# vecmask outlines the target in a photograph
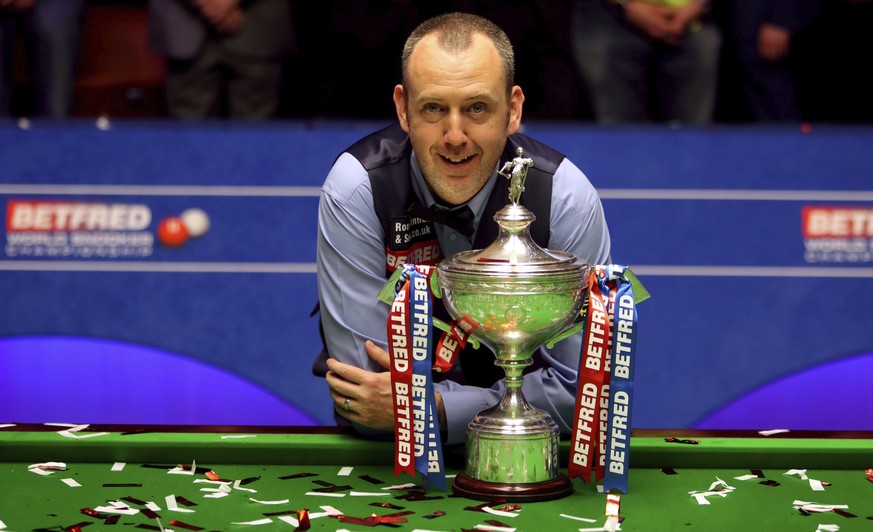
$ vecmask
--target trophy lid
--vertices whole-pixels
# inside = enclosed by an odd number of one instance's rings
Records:
[[[507,275],[520,274],[536,276],[578,272],[583,274],[588,265],[577,260],[576,256],[566,252],[543,249],[534,242],[530,235],[529,225],[535,220],[534,214],[523,206],[516,203],[510,203],[493,216],[499,227],[499,235],[491,245],[483,249],[461,252],[443,261],[438,268],[449,273],[470,273],[480,275]]]

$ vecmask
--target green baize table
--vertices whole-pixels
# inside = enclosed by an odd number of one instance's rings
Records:
[[[603,528],[607,497],[593,485],[574,479],[575,493],[560,500],[516,504],[497,501],[491,503],[455,497],[449,491],[421,490],[421,479],[393,473],[393,442],[366,440],[336,428],[139,426],[126,425],[77,427],[65,438],[59,426],[18,424],[0,429],[0,530],[110,530],[292,530],[306,528],[297,510],[308,509],[310,530],[371,530],[381,517],[380,528],[427,531],[474,530],[565,531]],[[873,530],[873,485],[865,471],[873,467],[873,433],[790,432],[764,436],[754,432],[640,431],[632,432],[628,493],[620,496],[621,531],[697,530],[704,531],[817,531],[820,525],[837,525],[841,531]],[[459,473],[463,463],[463,449],[446,449],[447,474]],[[53,462],[65,464],[61,470],[36,465]],[[564,460],[569,455],[569,440],[560,445]],[[828,506],[806,507],[825,511],[804,511],[802,503]]]

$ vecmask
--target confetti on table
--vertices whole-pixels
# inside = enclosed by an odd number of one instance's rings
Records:
[[[312,491],[305,493],[305,495],[316,496],[339,497],[337,498],[345,497],[345,493],[327,492]]]
[[[62,481],[62,482],[71,487],[81,487],[81,483],[80,485],[75,479],[71,478],[65,478],[60,480]]]
[[[5,523],[1,520],[0,521],[0,530],[5,530],[7,527]]]
[[[337,476],[349,476],[352,472],[354,468],[351,466],[347,466],[343,467],[338,471]]]
[[[139,513],[139,510],[130,507],[120,501],[109,501],[110,506],[99,506],[94,508],[93,510],[99,513],[130,515],[134,515]]]
[[[188,466],[180,465],[168,470],[168,474],[177,474],[194,475],[196,471],[196,461],[192,461],[192,465],[190,467]]]
[[[360,496],[375,497],[390,496],[390,493],[378,492],[364,492],[352,491],[348,494],[351,496]]]
[[[28,465],[28,471],[45,476],[53,474],[57,471],[63,471],[67,470],[66,464],[62,462],[45,462]]]
[[[179,507],[177,501],[176,497],[173,495],[169,495],[165,497],[165,503],[168,511],[188,513],[193,513],[194,510]]]
[[[506,517],[511,517],[513,518],[518,516],[519,512],[503,511],[491,508],[487,506],[482,507],[482,511],[494,515]]]
[[[404,483],[406,484],[402,484],[384,487],[381,489],[386,490],[403,490],[416,487],[414,483]]]
[[[703,492],[692,491],[688,493],[695,498],[699,505],[709,505],[710,503],[707,497],[717,495],[724,498],[731,492],[735,490],[735,488],[729,485],[724,481],[716,477],[716,481],[712,483],[708,490]]]
[[[772,429],[770,430],[766,430],[758,431],[758,435],[759,434],[763,436],[769,436],[782,433],[786,433],[789,432],[789,429]]]
[[[116,462],[112,465],[111,470],[113,472],[118,472],[123,470],[127,463],[123,462]]]
[[[836,532],[840,530],[839,526],[835,524],[819,524],[815,532]]]
[[[498,532],[515,532],[516,529],[511,527],[505,527],[489,525],[477,524],[474,528],[474,530],[480,530]]]
[[[254,434],[233,434],[231,435],[223,435],[222,434],[221,439],[239,439],[250,438],[254,438],[257,436]]]
[[[848,505],[818,504],[818,503],[796,500],[793,503],[793,508],[802,512],[803,513],[813,513],[836,512],[848,509]],[[843,512],[844,514],[848,512]]]
[[[273,505],[286,504],[290,502],[288,498],[280,500],[270,500],[270,501],[254,499],[253,498],[248,499],[252,502],[265,505]]]
[[[0,429],[2,429],[14,427],[17,425],[13,423],[14,424],[0,424]],[[0,523],[2,523],[1,521]]]
[[[594,519],[582,517],[574,516],[566,514],[561,514],[558,516],[574,520],[592,523],[596,522],[596,520]]]
[[[241,522],[232,522],[231,525],[242,525],[257,526],[261,525],[270,524],[274,521],[271,520],[273,519],[265,518],[251,521]]]

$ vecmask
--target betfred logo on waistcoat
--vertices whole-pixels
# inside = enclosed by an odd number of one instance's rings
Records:
[[[805,206],[802,211],[802,233],[804,240],[806,263],[858,263],[873,262],[873,208],[866,207],[828,206]]]
[[[442,252],[435,234],[433,225],[430,221],[416,217],[393,217],[391,223],[386,248],[386,266],[389,273],[407,263],[425,265],[436,265],[442,258]]]

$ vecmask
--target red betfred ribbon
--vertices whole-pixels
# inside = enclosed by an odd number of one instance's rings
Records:
[[[450,332],[443,332],[435,350],[433,370],[439,373],[447,373],[454,365],[461,350],[466,347],[467,341],[470,335],[479,325],[471,318],[466,316],[450,323]]]
[[[397,292],[389,313],[387,325],[387,333],[390,361],[395,431],[395,476],[405,472],[411,475],[415,475],[414,444],[413,438],[411,385],[412,381],[412,362],[410,350],[409,303],[410,282],[408,278]]]
[[[586,483],[590,481],[592,472],[598,459],[602,428],[601,414],[603,397],[608,397],[608,356],[610,345],[610,321],[607,307],[599,286],[597,273],[592,269],[588,281],[588,304],[580,367],[574,420],[573,438],[568,469],[568,475],[570,479],[580,476]],[[598,480],[602,477],[602,468],[599,469]]]

